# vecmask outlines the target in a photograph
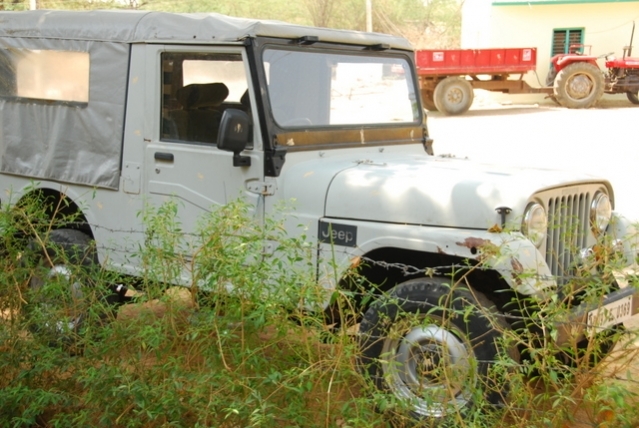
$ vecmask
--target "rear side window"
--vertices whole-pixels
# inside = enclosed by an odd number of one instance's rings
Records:
[[[89,80],[90,56],[88,52],[45,50],[11,49],[1,49],[0,54],[0,96],[18,98],[79,103],[89,103]]]

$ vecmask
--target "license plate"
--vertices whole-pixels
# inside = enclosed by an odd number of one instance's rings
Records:
[[[622,322],[631,318],[632,316],[633,296],[628,296],[624,298],[588,312],[587,321],[587,330],[589,334],[593,330],[600,331],[608,327]]]

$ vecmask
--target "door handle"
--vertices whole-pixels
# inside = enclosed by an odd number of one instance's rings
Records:
[[[174,161],[174,156],[172,153],[160,152],[155,152],[154,157],[156,160],[172,162]]]

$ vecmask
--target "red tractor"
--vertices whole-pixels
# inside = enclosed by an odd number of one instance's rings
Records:
[[[551,60],[551,68],[546,82],[548,86],[553,86],[553,97],[560,105],[570,108],[588,108],[595,104],[604,93],[613,94],[620,94],[625,93],[632,104],[639,104],[639,57],[632,58],[632,42],[635,28],[634,22],[629,46],[624,47],[623,58],[617,59],[610,53],[597,57],[584,54],[585,45],[571,45],[570,49],[571,53],[555,55]],[[596,60],[604,56],[606,60],[604,73],[598,66]]]

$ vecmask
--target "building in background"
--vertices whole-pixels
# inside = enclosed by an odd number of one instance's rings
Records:
[[[629,44],[634,21],[639,25],[639,0],[468,0],[463,3],[461,48],[537,47],[537,76],[531,73],[525,76],[525,80],[532,86],[544,85],[549,68],[549,60],[554,54],[567,52],[571,44],[583,44],[588,46],[592,55],[599,56],[613,52],[619,57],[623,55],[623,47]],[[635,47],[633,56],[639,57],[639,27],[635,32]],[[529,100],[543,98],[543,95],[518,95],[517,100]],[[603,56],[598,62],[600,67],[604,68]]]

